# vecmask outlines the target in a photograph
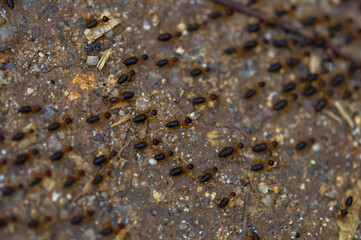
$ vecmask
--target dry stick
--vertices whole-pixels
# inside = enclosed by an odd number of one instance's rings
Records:
[[[292,23],[282,19],[273,16],[269,16],[265,13],[259,10],[252,8],[250,8],[243,4],[234,2],[230,0],[212,0],[215,2],[231,8],[237,11],[257,18],[263,21],[273,23],[284,29],[298,34],[304,37],[313,39],[315,36],[315,34],[305,29],[298,27],[302,25],[297,22]],[[336,46],[330,43],[326,43],[325,47],[331,50],[334,54],[357,64],[357,65],[361,65],[361,60],[351,54],[344,52]]]

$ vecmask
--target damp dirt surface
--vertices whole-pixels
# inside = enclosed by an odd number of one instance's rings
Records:
[[[350,230],[350,239],[361,239],[361,228],[357,226],[360,212],[358,200],[354,198],[351,206],[345,206],[345,200],[350,192],[360,196],[361,130],[360,69],[348,59],[336,56],[329,44],[350,55],[360,56],[360,4],[356,1],[327,0],[323,1],[294,0],[290,1],[273,0],[235,1],[249,8],[261,10],[267,18],[277,16],[317,35],[310,42],[302,35],[285,30],[273,22],[262,21],[255,17],[235,11],[209,0],[174,1],[144,0],[44,1],[14,0],[14,9],[1,0],[0,32],[0,239],[259,239],[310,239],[343,239],[343,231]],[[120,23],[91,44],[84,35],[87,24],[99,18],[104,11],[110,12],[109,19],[118,19]],[[105,50],[112,50],[101,71],[95,66]],[[136,56],[137,64],[126,66],[123,61]],[[342,230],[338,222],[350,222],[349,229]],[[107,22],[99,21],[97,28],[105,30]],[[129,77],[119,85],[118,80],[124,73]],[[135,149],[135,144],[145,142],[144,149]],[[134,120],[141,114],[145,115],[146,121]],[[347,210],[347,215],[342,216],[341,210]]]

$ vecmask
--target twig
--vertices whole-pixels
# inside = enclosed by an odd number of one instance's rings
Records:
[[[247,206],[249,198],[249,194],[247,194],[244,202],[244,217],[242,229],[243,229],[242,238],[242,240],[245,240],[246,234],[247,230],[246,232],[247,224]]]
[[[283,19],[272,16],[270,16],[263,12],[259,10],[252,8],[248,7],[243,4],[234,2],[231,0],[212,0],[215,2],[220,4],[231,8],[237,11],[259,19],[263,21],[268,22],[275,24],[284,29],[289,31],[300,35],[307,38],[311,38],[311,39],[315,38],[315,34],[305,29],[298,27],[302,24],[295,22],[292,23]],[[325,47],[331,50],[335,55],[355,63],[358,65],[361,65],[361,60],[351,54],[345,52],[336,46],[330,43],[326,43]]]

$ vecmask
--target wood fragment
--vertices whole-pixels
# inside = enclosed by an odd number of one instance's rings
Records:
[[[353,121],[350,116],[339,101],[335,101],[335,106],[339,112],[342,117],[344,118],[351,128],[352,130],[355,126],[355,123],[354,125]]]
[[[97,67],[99,70],[103,70],[102,69],[104,66],[106,62],[109,58],[110,56],[114,51],[112,49],[108,49],[103,53],[101,58],[97,64],[96,68]]]
[[[120,102],[116,104],[111,107],[111,110],[118,108],[120,108],[125,106],[128,104],[125,102]]]
[[[130,114],[127,114],[122,117],[116,122],[111,125],[111,127],[114,127],[119,125],[127,121],[131,118]]]

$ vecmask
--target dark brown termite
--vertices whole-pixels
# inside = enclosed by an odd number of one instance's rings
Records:
[[[207,173],[201,176],[201,182],[206,182],[210,180],[211,178],[211,173]]]
[[[221,208],[223,208],[228,205],[229,201],[229,199],[228,198],[224,198],[219,202],[218,206]]]
[[[295,147],[295,149],[299,150],[304,149],[307,145],[308,144],[304,141],[302,141],[298,143]]]
[[[83,217],[81,216],[77,216],[73,218],[72,218],[70,222],[71,222],[71,224],[75,225],[81,223],[83,219]]]
[[[265,143],[261,143],[259,144],[258,144],[251,149],[255,152],[261,152],[267,149],[267,145]]]
[[[110,20],[107,16],[103,16],[101,19],[95,20],[87,24],[86,28],[90,29],[93,28],[99,24],[99,23],[104,22],[108,22]]]
[[[349,196],[346,200],[345,205],[347,206],[345,207],[350,207],[352,205],[353,201],[353,197],[351,196]]]
[[[6,0],[6,2],[9,8],[14,9],[15,6],[13,1],[11,0]]]
[[[223,149],[219,152],[218,156],[221,157],[226,157],[230,156],[233,152],[233,150],[234,152],[233,147],[227,147]]]
[[[169,173],[171,176],[177,176],[183,173],[183,168],[181,167],[178,167],[171,169]]]
[[[263,164],[258,164],[251,166],[251,171],[256,171],[254,172],[260,171],[264,168]]]

